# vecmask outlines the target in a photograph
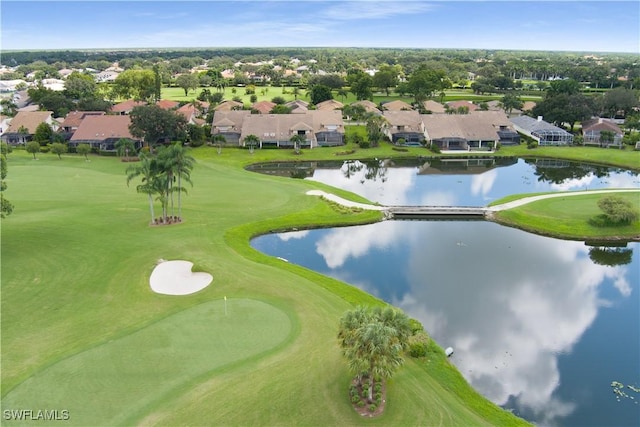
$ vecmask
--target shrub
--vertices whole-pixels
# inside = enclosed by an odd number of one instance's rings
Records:
[[[370,412],[375,412],[376,408],[377,410],[377,405],[375,404],[370,404],[368,408]]]
[[[599,199],[598,206],[604,213],[607,219],[613,224],[627,224],[637,220],[639,216],[637,209],[627,200],[615,195],[605,196]]]
[[[436,144],[432,144],[429,146],[429,150],[437,154],[441,153],[441,151],[440,147]]]
[[[536,141],[531,141],[527,142],[527,148],[529,149],[533,149],[537,148],[538,144]]]
[[[0,142],[0,154],[6,155],[7,154],[12,152],[13,150],[12,146],[5,142]]]
[[[409,320],[409,324],[412,334],[413,335],[414,335],[425,330],[422,324],[417,320],[412,318],[410,319]]]
[[[351,396],[351,401],[353,404],[357,404],[361,402],[361,400],[359,396],[357,395],[353,395],[355,396]]]
[[[411,336],[408,341],[409,345],[409,353],[411,357],[418,358],[427,356],[429,342],[429,338],[425,332],[420,332]]]
[[[365,405],[365,402],[361,400],[357,403],[357,406],[362,407],[366,406]]]
[[[363,149],[366,149],[371,147],[371,145],[369,141],[364,141],[364,140],[359,143],[359,147]]]

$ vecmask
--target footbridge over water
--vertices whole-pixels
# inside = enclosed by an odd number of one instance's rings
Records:
[[[447,219],[454,220],[458,219],[475,220],[480,220],[484,218],[489,209],[482,207],[445,206],[386,206],[385,210],[389,218],[394,219]]]

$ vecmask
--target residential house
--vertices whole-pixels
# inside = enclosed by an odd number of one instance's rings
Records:
[[[573,141],[573,135],[570,133],[554,125],[544,121],[542,116],[538,116],[537,119],[527,116],[519,116],[517,117],[512,117],[510,120],[515,130],[536,140],[540,146],[551,145],[570,145]]]
[[[377,104],[371,101],[367,100],[361,100],[353,103],[350,105],[355,106],[360,105],[364,107],[365,111],[368,113],[372,113],[378,115],[382,114],[382,113],[378,108]]]
[[[175,110],[177,114],[182,114],[186,119],[188,124],[194,124],[199,126],[203,126],[207,122],[201,116],[207,112],[209,107],[209,103],[205,102],[196,101],[195,105],[192,103],[188,103]]]
[[[55,79],[51,78],[49,79],[42,79],[40,82],[41,85],[46,88],[55,91],[63,91],[65,88],[65,81],[60,79]]]
[[[214,109],[216,111],[225,111],[240,110],[244,107],[243,103],[231,100],[226,100],[217,105]]]
[[[595,145],[605,147],[609,147],[613,146],[618,148],[622,146],[623,132],[617,124],[609,120],[601,118],[595,118],[593,119],[582,122],[582,131],[584,143],[586,145]],[[601,142],[601,131],[608,131],[612,132],[614,136],[612,141],[608,143]]]
[[[53,119],[53,113],[50,111],[19,111],[11,121],[7,129],[2,135],[1,140],[11,145],[23,145],[32,139],[38,126],[43,122],[48,124],[55,130],[57,130],[57,125]],[[25,129],[26,133],[20,132]]]
[[[307,111],[309,111],[309,103],[306,102],[301,100],[296,100],[285,103],[285,106],[289,107],[291,109],[291,113],[294,114],[306,114]]]
[[[420,146],[425,139],[424,128],[424,124],[418,111],[384,111],[382,116],[387,120],[388,124],[385,132],[393,144]]]
[[[128,115],[87,115],[81,122],[78,128],[74,133],[70,140],[69,144],[72,148],[83,143],[89,144],[93,148],[102,151],[111,151],[115,150],[115,144],[121,139],[129,139],[135,142],[136,148],[140,148],[142,144],[140,140],[132,136],[129,130],[131,120]]]
[[[240,145],[240,141],[244,120],[251,115],[251,112],[247,110],[233,110],[231,111],[215,111],[212,124],[211,132],[212,136],[220,135],[224,136],[227,143],[234,145]]]
[[[260,113],[261,114],[269,114],[272,110],[277,104],[270,101],[265,100],[254,103],[252,106],[252,110],[254,110]]]
[[[413,110],[413,107],[409,104],[403,101],[399,100],[395,100],[393,101],[387,102],[382,104],[382,109],[388,111],[400,111]]]
[[[70,111],[66,116],[61,122],[59,131],[65,134],[65,139],[68,140],[78,128],[83,119],[87,116],[92,115],[105,115],[105,112],[101,111]]]
[[[112,70],[107,70],[94,74],[94,79],[95,77],[96,82],[100,83],[101,82],[112,82],[116,80],[120,73],[116,71]]]
[[[466,151],[491,150],[499,143],[504,144],[519,142],[518,134],[513,130],[510,122],[504,112],[490,111],[479,111],[473,114],[454,115],[440,114],[421,115],[424,123],[426,139],[429,144],[434,144],[442,150],[462,150]]]
[[[147,105],[147,103],[143,101],[128,100],[120,103],[116,104],[111,108],[111,112],[122,115],[128,115],[132,111],[134,107]]]
[[[178,108],[180,104],[179,102],[171,100],[162,100],[162,99],[158,101],[157,100],[156,105],[162,109],[167,110],[173,110]]]
[[[2,135],[6,129],[8,129],[10,123],[12,119],[12,117],[0,114],[0,135]]]
[[[337,110],[324,111],[316,110],[310,110],[303,114],[272,114],[266,115],[256,114],[247,116],[243,124],[240,142],[244,147],[244,139],[249,135],[256,135],[260,140],[260,148],[267,147],[292,148],[295,144],[289,140],[295,135],[303,136],[305,140],[301,147],[335,146],[344,144],[344,126],[341,111]]]
[[[331,99],[316,104],[316,110],[321,110],[325,111],[336,110],[342,109],[345,105],[337,100]]]
[[[423,106],[425,110],[430,112],[434,114],[442,114],[446,112],[446,109],[444,105],[438,102],[432,100],[428,100],[423,102]]]
[[[19,85],[23,85],[26,86],[31,84],[29,82],[28,84],[25,80],[19,79],[16,79],[12,80],[0,80],[0,92],[12,92],[16,91],[16,90]]]
[[[479,107],[475,104],[470,101],[464,100],[460,100],[458,101],[452,101],[445,103],[446,110],[453,112],[458,112],[465,111],[469,113],[477,110]]]

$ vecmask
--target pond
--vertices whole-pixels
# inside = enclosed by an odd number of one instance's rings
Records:
[[[251,242],[259,250],[350,283],[397,306],[419,321],[441,346],[455,348],[451,360],[474,388],[496,403],[537,424],[567,426],[632,426],[640,421],[640,321],[640,243],[632,242],[609,248],[600,244],[546,238],[486,221],[387,221],[374,224],[336,229],[309,230],[261,236]],[[358,193],[371,200],[390,205],[486,205],[489,201],[513,193],[608,187],[638,187],[638,174],[595,166],[504,159],[479,165],[461,161],[456,164],[393,162],[350,162],[339,165],[296,165],[294,175],[307,177]],[[286,176],[284,165],[279,165],[274,172]],[[274,174],[273,166],[261,168]]]

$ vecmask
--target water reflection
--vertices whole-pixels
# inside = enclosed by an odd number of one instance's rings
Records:
[[[310,231],[292,236],[288,233],[260,237],[252,243],[256,248],[350,283],[399,307],[422,322],[439,344],[456,348],[452,360],[475,388],[493,401],[541,425],[586,426],[616,426],[637,425],[640,418],[639,394],[635,401],[617,402],[611,388],[612,381],[640,386],[640,299],[637,294],[640,280],[639,242],[610,247],[600,242],[580,242],[552,239],[482,221],[466,222],[387,221],[366,226]],[[497,198],[516,193],[605,188],[638,188],[639,174],[611,168],[547,160],[482,159],[445,161],[421,159],[401,159],[392,161],[309,163],[304,176],[360,195],[384,205],[482,206]]]
[[[599,335],[596,346],[574,356],[574,349],[599,316],[612,316],[613,308],[628,304],[632,293],[638,299],[638,260],[626,264],[627,257],[639,246],[634,242],[619,255],[609,253],[602,264],[591,261],[594,248],[580,242],[551,239],[485,222],[421,222],[388,221],[372,225],[337,229],[307,231],[306,245],[287,249],[289,233],[256,239],[254,247],[276,256],[286,256],[289,260],[346,281],[386,300],[418,319],[442,346],[451,346],[456,350],[452,360],[475,388],[494,402],[513,409],[539,424],[546,425],[563,424],[563,419],[573,415],[582,420],[577,425],[586,425],[588,420],[605,420],[606,425],[625,425],[615,417],[637,417],[637,410],[626,413],[615,407],[617,415],[597,418],[589,412],[593,403],[606,408],[604,401],[613,399],[609,385],[612,380],[622,380],[618,371],[609,372],[609,384],[590,384],[590,398],[579,398],[573,393],[559,392],[559,384],[569,384],[575,379],[561,376],[559,362],[562,358],[601,357],[610,358],[607,335]],[[626,366],[625,381],[637,384],[638,342],[631,340],[617,351],[631,352],[631,365]],[[626,333],[639,335],[638,321],[626,327]],[[625,316],[638,319],[637,305]],[[605,371],[612,369],[598,363],[597,369]],[[579,376],[589,376],[589,372],[581,372]]]
[[[617,169],[572,162],[551,160],[479,159],[413,159],[331,162],[310,162],[303,164],[280,163],[260,166],[260,171],[288,175],[287,167],[297,171],[304,169],[302,176],[359,194],[375,202],[390,205],[452,205],[483,206],[494,200],[512,194],[530,192],[579,190],[603,188],[639,188],[640,178],[637,173]]]

